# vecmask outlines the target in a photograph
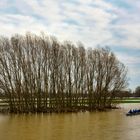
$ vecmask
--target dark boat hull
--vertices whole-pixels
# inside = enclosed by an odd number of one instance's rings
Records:
[[[140,115],[140,112],[135,112],[137,113],[127,113],[126,116],[131,116]]]

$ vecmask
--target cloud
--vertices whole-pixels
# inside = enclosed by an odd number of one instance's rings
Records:
[[[136,86],[140,85],[140,77],[139,79],[140,75],[140,60],[139,62],[140,58],[140,53],[136,53],[136,55],[131,55],[131,52],[126,52],[128,53],[122,52],[118,52],[120,53],[115,53],[117,54],[117,58],[122,62],[123,62],[128,69],[128,76],[127,76],[129,80],[130,87],[134,90]]]
[[[40,31],[41,29],[42,31],[46,29],[46,27],[40,23],[39,22],[38,23],[36,19],[29,16],[25,16],[16,14],[17,15],[7,14],[2,14],[4,15],[0,15],[1,16],[0,20],[1,34],[1,35],[5,35],[10,36],[13,34],[17,33],[24,34],[28,31],[33,31],[31,32],[36,33],[38,34]]]
[[[139,58],[140,59],[138,56],[131,56],[128,54],[122,53],[118,53],[120,54],[117,54],[118,59],[121,61],[125,62],[125,63],[130,65],[133,64],[140,64]]]
[[[37,30],[38,33],[38,29],[47,31],[52,34],[56,35],[61,38],[73,40],[71,41],[78,41],[82,38],[82,41],[86,44],[90,45],[89,41],[93,43],[94,42],[93,46],[95,46],[112,38],[112,33],[108,30],[109,24],[112,20],[112,18],[114,18],[111,13],[107,12],[105,9],[105,7],[111,8],[111,5],[106,3],[101,0],[95,0],[94,5],[90,5],[94,2],[90,0],[89,0],[85,2],[81,0],[77,0],[77,3],[71,1],[71,3],[67,1],[63,0],[57,0],[59,1],[51,0],[53,1],[45,0],[40,1],[36,0],[29,0],[31,1],[25,0],[20,1],[15,0],[14,6],[19,12],[19,13],[12,15],[10,15],[11,20],[8,19],[7,25],[6,25],[9,29],[13,28],[13,31],[17,32],[16,31],[17,26],[14,25],[15,22],[19,22],[18,23],[19,30],[23,30],[27,29],[32,31],[32,29]],[[9,17],[9,13],[5,13],[4,15],[0,15],[4,18],[8,18]],[[24,19],[20,21],[20,15]],[[80,37],[79,34],[82,34],[84,37]],[[26,20],[23,20],[28,17],[28,18],[31,18]],[[37,28],[35,27],[33,26],[37,26]],[[79,3],[78,5],[76,4]],[[1,24],[4,26],[2,23]]]
[[[138,32],[139,28],[139,23],[137,17],[138,17],[136,13],[135,17],[128,10],[122,8],[118,8],[118,6],[113,3],[102,0],[94,0],[94,2],[91,0],[86,1],[80,0],[72,0],[68,1],[64,0],[57,0],[59,1],[54,0],[48,1],[50,0],[41,0],[43,1],[35,0],[22,0],[19,2],[18,0],[14,0],[12,4],[9,3],[9,7],[15,8],[19,13],[12,15],[18,18],[17,20],[12,19],[14,20],[7,22],[10,23],[6,25],[12,32],[17,31],[17,26],[12,25],[16,22],[19,22],[18,26],[20,31],[26,30],[31,31],[38,33],[43,30],[53,35],[55,35],[62,40],[68,40],[77,41],[82,40],[82,42],[88,46],[96,46],[100,44],[103,45],[110,45],[108,46],[120,45],[126,47],[130,47],[139,48],[139,44],[140,36]],[[19,15],[23,17],[24,20],[26,16],[31,19],[24,21],[19,20]],[[4,17],[8,19],[9,13],[4,13]],[[132,18],[138,21],[135,23],[130,23]],[[8,0],[0,4],[3,5],[7,4]],[[82,34],[82,37],[78,36]],[[126,3],[130,4],[130,0],[129,2]]]
[[[120,30],[124,32],[124,36],[125,38],[121,40],[121,45],[126,47],[133,48],[139,48],[140,50],[140,31],[139,33],[140,28],[140,24],[139,23],[131,24],[133,23],[129,23],[125,25],[121,25],[121,26],[117,28]]]

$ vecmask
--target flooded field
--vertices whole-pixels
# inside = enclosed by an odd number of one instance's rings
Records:
[[[0,140],[54,140],[130,140],[134,139],[135,140],[139,140],[140,136],[140,115],[136,116],[128,117],[125,116],[125,113],[130,109],[140,108],[140,104],[120,104],[121,109],[113,110],[105,112],[91,112],[93,113],[87,112],[72,113],[60,114],[41,114],[19,115],[8,115],[0,114]]]

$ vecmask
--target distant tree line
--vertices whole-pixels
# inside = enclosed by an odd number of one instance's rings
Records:
[[[140,97],[140,86],[137,86],[133,94],[134,97]]]
[[[116,91],[115,96],[116,97],[121,97],[119,98],[128,97],[140,97],[140,86],[137,86],[133,92],[131,89],[126,89],[128,90],[124,89],[126,90]]]
[[[43,35],[39,36],[29,33],[24,36],[18,34],[13,36],[9,38],[5,37],[0,37],[0,92],[3,97],[8,103],[10,108],[10,112],[33,112],[64,111],[71,111],[83,109],[90,110],[98,109],[102,108],[111,107],[112,101],[115,97],[115,92],[118,92],[125,88],[127,84],[127,80],[126,76],[127,72],[126,68],[116,57],[113,52],[111,52],[109,48],[91,48],[85,49],[81,42],[76,45],[69,41],[65,41],[64,43],[60,43],[56,38]]]

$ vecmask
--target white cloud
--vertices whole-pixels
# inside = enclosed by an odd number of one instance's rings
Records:
[[[0,34],[3,35],[11,36],[13,34],[17,33],[24,34],[28,31],[32,31],[34,33],[38,33],[36,34],[40,33],[41,29],[42,31],[47,29],[46,28],[46,27],[40,23],[38,23],[36,19],[32,17],[28,16],[18,15],[20,14],[15,15],[9,14],[2,14],[4,15],[0,15],[1,16],[0,21],[1,32]]]
[[[7,20],[9,21],[5,21],[7,26],[5,27],[1,18],[1,27],[3,27],[3,32],[0,32],[7,34],[7,30],[5,33],[5,28],[7,27],[12,33],[15,32],[21,32],[26,30],[31,31],[34,29],[34,31],[38,32],[43,30],[55,35],[59,38],[63,38],[63,40],[68,39],[73,41],[77,41],[81,40],[84,44],[88,44],[90,46],[95,46],[101,43],[105,43],[107,40],[111,40],[112,36],[112,34],[109,29],[109,25],[111,21],[115,18],[113,14],[110,13],[105,10],[105,7],[111,9],[111,4],[106,3],[102,0],[94,0],[96,1],[89,0],[85,2],[82,0],[78,0],[79,4],[78,5],[74,3],[63,0],[57,0],[59,1],[54,0],[48,1],[50,0],[44,0],[40,1],[36,0],[26,0],[20,1],[16,0],[15,7],[21,12],[19,16],[19,14],[9,15],[9,13],[4,15],[2,15],[3,20]],[[69,20],[73,20],[73,21],[77,22],[77,25],[71,24],[70,25]],[[35,15],[43,19],[41,23],[38,18],[37,18],[32,15]],[[89,5],[94,3],[97,7]],[[18,26],[13,24],[16,22],[18,23]],[[68,21],[69,22],[65,22],[63,21]]]
[[[140,60],[139,56],[130,55],[126,53],[118,53],[117,56],[120,61],[123,62],[128,69],[128,73],[127,76],[129,80],[130,88],[135,89],[136,86],[140,85],[140,79],[139,81],[140,73],[140,63],[139,59]]]
[[[131,65],[140,64],[140,58],[137,56],[131,56],[125,53],[118,53],[117,55],[118,59],[128,65]]]
[[[112,4],[107,2],[103,0],[85,0],[87,1],[79,0],[72,1],[60,0],[44,0],[40,1],[36,0],[22,0],[20,1],[16,0],[12,5],[16,7],[20,13],[18,13],[13,15],[9,15],[10,13],[5,14],[1,16],[0,24],[3,31],[2,33],[8,33],[4,31],[6,22],[6,27],[10,29],[10,31],[15,32],[23,31],[28,30],[38,32],[43,30],[55,35],[59,38],[69,39],[74,41],[82,39],[83,43],[91,46],[93,45],[95,46],[99,44],[104,45],[121,45],[127,47],[137,47],[138,49],[139,43],[139,38],[140,34],[138,32],[139,28],[139,23],[134,23],[130,26],[128,22],[124,24],[124,21],[129,20],[130,15],[127,11],[123,9],[119,9]],[[122,33],[122,31],[125,32],[125,40],[122,38],[118,38],[113,34],[112,30]],[[64,22],[64,21],[71,20],[78,24],[76,25]],[[0,2],[0,7],[6,5],[8,1]],[[118,24],[111,24],[114,20],[118,20]],[[18,23],[18,31],[17,28],[17,24],[15,27],[14,23]],[[42,19],[42,21],[39,20],[38,17]],[[138,16],[135,16],[135,20],[136,18]],[[10,3],[7,5],[11,5]],[[134,25],[138,24],[137,26]],[[132,18],[132,13],[131,16]]]
[[[7,6],[8,2],[7,0],[3,1],[0,1],[0,7],[5,8]]]
[[[44,0],[40,1],[36,0],[20,0],[22,1],[15,0],[15,3],[9,3],[9,8],[11,4],[20,12],[16,14],[4,13],[6,14],[0,14],[1,18],[0,20],[1,30],[1,34],[9,35],[18,32],[20,33],[28,31],[38,33],[41,31],[47,32],[53,35],[55,35],[62,40],[68,40],[77,41],[81,40],[87,46],[96,46],[100,44],[102,45],[119,46],[139,48],[140,46],[140,26],[139,22],[133,23],[128,22],[129,18],[137,19],[137,13],[133,18],[133,14],[132,14],[126,10],[119,8],[114,5],[103,0],[89,0],[85,1],[81,0],[70,1],[62,0]],[[4,6],[9,2],[7,1],[0,2],[0,7]],[[115,36],[114,31],[118,33],[123,38]],[[115,19],[117,22],[113,24],[112,23]],[[127,1],[130,3],[131,1]]]

